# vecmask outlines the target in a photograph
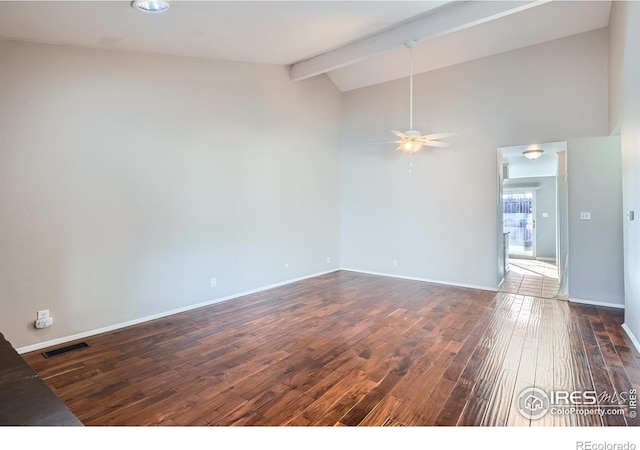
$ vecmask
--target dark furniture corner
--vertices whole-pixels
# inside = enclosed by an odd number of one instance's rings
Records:
[[[7,426],[81,426],[82,424],[77,418],[53,392],[31,367],[27,364],[0,332],[0,425]]]

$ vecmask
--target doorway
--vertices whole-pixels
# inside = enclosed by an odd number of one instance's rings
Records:
[[[498,278],[499,291],[540,297],[566,299],[568,260],[568,197],[566,171],[566,141],[529,146],[502,147],[498,149],[498,241],[499,245]],[[531,159],[532,152],[537,154]]]
[[[536,201],[535,190],[531,189],[510,189],[506,188],[502,197],[503,199],[503,232],[508,239],[507,245],[509,257],[531,258],[535,260],[536,254],[536,235],[535,231],[536,221]]]

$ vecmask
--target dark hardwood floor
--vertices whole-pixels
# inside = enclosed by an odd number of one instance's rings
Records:
[[[516,410],[515,401],[524,387],[625,392],[640,388],[640,356],[620,327],[624,317],[622,311],[571,304],[556,300],[474,290],[341,271],[275,289],[85,339],[91,347],[45,360],[39,352],[22,355],[85,425],[368,425],[372,426],[459,425],[638,425],[638,419],[622,416],[547,415],[541,419],[528,421]]]

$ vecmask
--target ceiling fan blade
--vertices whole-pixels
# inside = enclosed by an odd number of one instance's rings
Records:
[[[438,133],[426,135],[423,135],[418,138],[420,140],[427,141],[457,136],[457,134],[452,132],[445,132],[441,133]]]
[[[446,147],[450,146],[450,143],[437,141],[425,141],[420,143],[425,146],[438,147]]]
[[[367,142],[364,144],[386,144],[395,143],[399,143],[402,141],[377,141],[375,142]]]
[[[392,131],[394,130],[390,131],[399,137],[403,139],[407,139],[409,137],[406,134],[398,131]]]

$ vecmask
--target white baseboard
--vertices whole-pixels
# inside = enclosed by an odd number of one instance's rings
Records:
[[[556,258],[544,257],[536,257],[537,261],[538,260],[550,262],[556,263]]]
[[[365,274],[372,275],[395,278],[407,280],[426,282],[431,283],[451,286],[471,289],[482,290],[486,291],[497,292],[497,288],[492,287],[464,284],[445,281],[413,277],[384,273],[367,271],[363,270],[347,268],[341,268],[341,270]]]
[[[638,352],[640,352],[640,343],[638,340],[631,331],[629,327],[628,327],[626,323],[622,323],[622,328],[626,333],[632,342]]]
[[[317,273],[276,283],[251,290],[187,306],[119,323],[100,328],[79,333],[42,342],[22,347],[16,349],[19,354],[26,353],[76,340],[119,329],[179,313],[242,297],[307,279],[316,277],[341,270],[339,267],[331,270]]]
[[[75,334],[18,348],[18,354],[26,353],[103,333],[108,332],[175,314],[242,297],[307,279],[316,277],[341,270],[364,274],[431,283],[450,286],[496,292],[498,288],[422,278],[348,268],[337,268],[330,270],[280,282],[228,296],[151,315]],[[569,299],[570,302],[596,306],[624,309],[624,305],[578,299]],[[638,342],[625,325],[622,326],[638,348]]]
[[[583,304],[593,306],[607,307],[621,309],[625,309],[625,305],[623,304],[618,304],[603,302],[601,302],[586,300],[579,299],[569,298],[569,301],[573,303]]]

